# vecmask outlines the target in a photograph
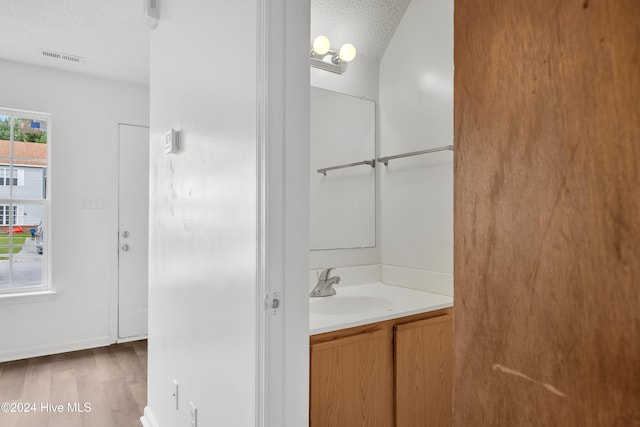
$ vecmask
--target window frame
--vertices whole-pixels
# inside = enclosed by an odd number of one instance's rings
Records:
[[[43,241],[42,268],[42,280],[39,285],[25,286],[17,286],[13,283],[9,283],[9,288],[0,290],[0,305],[4,301],[20,300],[24,297],[33,296],[40,299],[56,293],[52,285],[50,265],[52,259],[51,248],[52,234],[51,208],[52,193],[51,178],[51,144],[53,131],[52,114],[32,111],[0,107],[0,115],[9,116],[15,121],[22,118],[26,118],[47,123],[47,157],[44,172],[46,189],[42,188],[44,193],[42,199],[23,199],[14,197],[11,189],[9,197],[0,199],[0,205],[13,205],[15,209],[19,210],[18,206],[23,206],[31,205],[42,206],[42,218],[41,222],[45,237]],[[19,187],[19,173],[14,172],[21,168],[20,159],[16,162],[11,151],[9,155],[10,161],[10,166],[3,166],[3,184],[6,184],[6,176],[11,175],[13,170],[18,182],[10,188]],[[10,132],[10,139],[15,140],[13,125]],[[9,262],[13,262],[13,254],[9,253]],[[12,226],[16,227],[18,221],[15,221]]]

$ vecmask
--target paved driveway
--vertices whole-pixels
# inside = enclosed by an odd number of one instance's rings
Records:
[[[23,286],[31,286],[41,284],[42,278],[42,259],[43,255],[37,254],[36,247],[36,240],[28,237],[21,251],[13,255],[14,261],[12,271],[14,284],[16,287]],[[9,261],[5,259],[0,261],[0,289],[8,287],[9,279]]]

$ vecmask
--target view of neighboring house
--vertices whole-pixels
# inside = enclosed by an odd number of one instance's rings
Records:
[[[47,172],[46,166],[47,160],[47,144],[30,142],[14,141],[12,156],[10,142],[5,140],[0,140],[0,199],[29,200],[29,199],[42,200],[45,196]],[[6,229],[10,224],[12,214],[12,224],[31,227],[39,224],[42,219],[43,210],[41,205],[17,204],[10,208],[9,204],[0,204],[0,229]],[[14,158],[13,170],[8,160],[10,157]],[[14,194],[10,197],[10,185]]]

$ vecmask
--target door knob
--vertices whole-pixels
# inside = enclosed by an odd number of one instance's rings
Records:
[[[124,244],[121,249],[124,253],[125,252],[129,251],[129,246],[128,244]]]
[[[130,234],[128,231],[123,231],[122,233],[122,237],[124,238],[128,238]]]

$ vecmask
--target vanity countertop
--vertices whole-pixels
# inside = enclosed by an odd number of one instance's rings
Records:
[[[336,295],[326,297],[310,298],[310,335],[334,331],[421,313],[428,312],[453,306],[453,297],[379,283],[348,286],[336,286]]]

